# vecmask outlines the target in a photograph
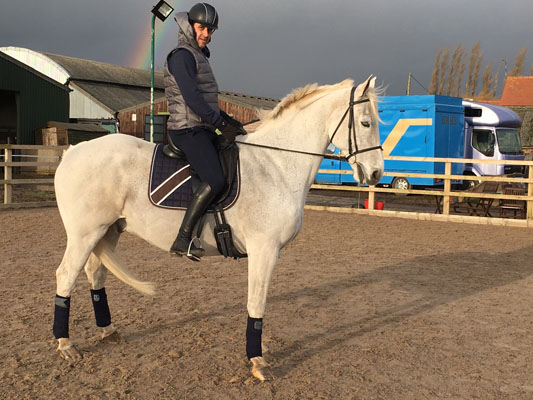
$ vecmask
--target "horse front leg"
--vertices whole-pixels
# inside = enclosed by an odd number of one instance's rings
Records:
[[[246,334],[246,350],[247,356],[252,365],[251,370],[253,376],[261,381],[265,381],[264,369],[267,365],[262,356],[262,337],[263,319],[265,311],[268,288],[271,280],[274,267],[279,255],[279,245],[275,243],[263,243],[258,246],[248,246],[248,254],[249,258],[248,269],[248,301],[247,305],[248,315]]]

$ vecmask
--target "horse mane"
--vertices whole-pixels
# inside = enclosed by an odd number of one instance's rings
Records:
[[[327,85],[319,86],[317,83],[309,84],[305,86],[294,90],[280,101],[281,102],[272,110],[257,110],[256,113],[259,118],[262,122],[275,119],[281,115],[287,109],[294,106],[298,106],[303,107],[304,103],[311,98],[315,98],[317,95],[324,94],[343,88],[353,87],[354,83],[352,79],[347,79],[339,83],[332,85]]]

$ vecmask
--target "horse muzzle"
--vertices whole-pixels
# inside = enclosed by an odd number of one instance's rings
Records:
[[[354,179],[362,184],[372,185],[376,185],[380,181],[383,176],[383,168],[365,168],[359,164],[356,164],[354,170]]]

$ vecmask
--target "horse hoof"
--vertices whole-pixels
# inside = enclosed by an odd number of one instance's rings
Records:
[[[124,341],[121,335],[116,330],[106,336],[103,336],[101,340],[102,340],[102,342],[109,344],[118,344],[123,342]]]
[[[81,353],[75,348],[76,347],[72,345],[70,346],[62,349],[58,349],[59,356],[64,359],[70,361],[77,361],[82,359],[83,357]]]
[[[266,379],[264,375],[264,368],[268,366],[268,365],[261,356],[257,356],[259,357],[254,357],[250,359],[252,366],[251,370],[253,377],[261,381],[263,383]]]

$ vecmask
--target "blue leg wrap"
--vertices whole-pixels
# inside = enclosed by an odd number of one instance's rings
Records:
[[[105,327],[111,325],[111,318],[107,300],[107,296],[104,288],[97,290],[90,290],[92,302],[94,310],[96,321],[96,325],[99,327]]]
[[[56,339],[69,337],[69,319],[70,301],[70,297],[64,297],[56,295],[55,298],[55,307],[53,328],[53,332]]]
[[[248,359],[259,356],[262,356],[261,336],[262,334],[263,318],[252,318],[248,316],[247,324],[246,337],[246,351]]]

